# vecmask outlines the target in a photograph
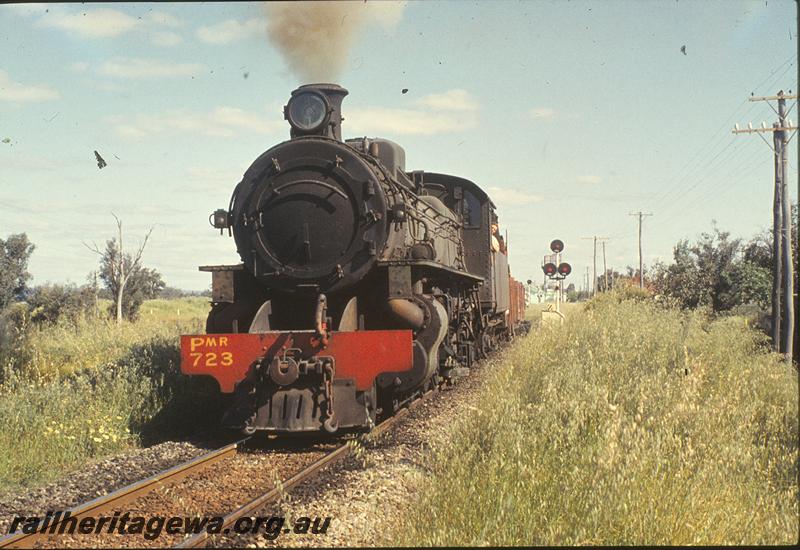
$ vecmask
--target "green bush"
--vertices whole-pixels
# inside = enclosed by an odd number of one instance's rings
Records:
[[[15,303],[0,311],[0,385],[16,375],[20,374],[25,375],[30,368],[32,357],[30,342],[30,329],[31,321],[27,305],[23,303]]]
[[[0,435],[0,487],[9,488],[34,484],[53,479],[60,474],[89,460],[122,450],[130,446],[190,433],[209,420],[213,410],[213,396],[204,382],[182,376],[179,371],[179,351],[175,337],[157,336],[134,347],[115,364],[101,368],[91,369],[60,378],[56,382],[16,380],[14,384],[7,384],[0,393],[0,425],[5,426]]]
[[[23,311],[23,304],[13,309],[13,320],[4,326],[0,315],[0,338],[15,339],[18,347],[12,352],[5,354],[6,358],[2,365],[7,370],[11,368],[31,373],[25,376],[36,376],[51,379],[85,369],[114,363],[126,355],[133,346],[155,337],[172,337],[177,344],[177,337],[181,334],[202,331],[209,306],[206,298],[187,298],[178,300],[151,300],[144,303],[141,310],[141,319],[136,322],[125,322],[118,325],[113,320],[103,317],[80,316],[73,320],[65,318],[53,324],[34,325]],[[4,354],[0,352],[0,361]]]
[[[56,284],[48,284],[35,287],[26,300],[30,309],[31,321],[42,324],[54,324],[61,320],[75,323],[82,317],[88,316],[95,317],[95,290],[89,287],[78,287],[73,284],[62,285]]]
[[[764,337],[733,316],[713,321],[701,312],[684,312],[663,307],[651,300],[627,300],[608,294],[592,301],[592,307],[569,317],[563,326],[545,326],[512,348],[505,363],[492,374],[478,410],[456,422],[446,445],[436,448],[419,499],[385,543],[409,545],[537,545],[792,544],[798,540],[798,383],[797,370],[764,349]]]
[[[109,321],[80,318],[73,324],[64,319],[51,326],[31,326],[27,308],[23,304],[7,310],[0,318],[0,358],[3,362],[3,378],[0,392],[0,488],[11,489],[46,482],[88,461],[133,446],[187,434],[210,423],[218,415],[213,389],[206,380],[185,377],[179,373],[179,335],[201,331],[208,306],[203,298],[170,301],[160,300],[144,304],[142,321],[118,325]]]

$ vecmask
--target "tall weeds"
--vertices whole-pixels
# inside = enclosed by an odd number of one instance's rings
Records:
[[[546,325],[512,348],[505,363],[493,373],[477,411],[464,416],[454,427],[446,445],[436,449],[419,501],[386,542],[405,545],[750,544],[790,544],[798,541],[798,372],[768,352],[762,336],[737,317],[711,321],[701,313],[667,309],[643,298],[632,300],[611,292],[594,300],[584,312],[570,316],[562,327]]]
[[[213,393],[205,381],[188,379],[179,373],[179,334],[201,331],[206,306],[201,299],[145,302],[140,322],[120,324],[101,320],[82,320],[74,324],[24,328],[15,316],[15,326],[5,328],[7,346],[0,355],[4,373],[0,396],[0,489],[24,487],[47,481],[90,460],[142,443],[190,432],[213,414]],[[182,307],[182,316],[175,314]]]

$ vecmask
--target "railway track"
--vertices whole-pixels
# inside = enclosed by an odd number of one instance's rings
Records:
[[[203,468],[230,457],[236,453],[238,448],[247,439],[230,444],[168,469],[149,477],[126,486],[106,495],[97,498],[80,505],[70,510],[70,515],[78,520],[86,517],[90,517],[124,505],[160,487],[173,484],[182,480]],[[0,538],[0,548],[30,548],[50,535],[39,533],[32,534],[16,533]]]
[[[70,516],[78,521],[84,518],[109,516],[115,512],[135,511],[137,515],[170,517],[223,516],[222,533],[227,533],[240,518],[251,516],[264,507],[279,501],[283,494],[348,456],[353,447],[346,442],[327,452],[311,451],[287,456],[300,457],[301,466],[290,474],[273,472],[273,477],[263,475],[264,462],[271,462],[272,467],[276,460],[262,461],[244,469],[234,467],[234,461],[240,458],[247,462],[248,454],[246,444],[251,438],[246,438],[213,451],[70,509]],[[56,535],[62,522],[53,519],[48,528],[48,533],[16,533],[0,538],[0,548],[66,547],[73,546],[127,547],[166,546],[189,548],[202,547],[212,535],[203,530],[192,536],[164,534],[155,540],[148,540],[141,536],[102,532],[89,535]],[[232,469],[234,480],[244,478],[244,489],[249,483],[256,487],[260,483],[246,474],[261,472],[261,488],[248,497],[243,489],[235,504],[228,498],[209,496],[206,489],[214,484],[218,493],[229,493],[237,491],[228,483],[222,482],[221,473]],[[410,411],[436,393],[437,389],[428,392],[377,426],[362,438],[373,439],[385,433]],[[263,455],[272,459],[287,458],[286,454],[274,449],[266,449]],[[213,513],[196,507],[204,502],[216,507]],[[204,496],[200,501],[193,500],[197,493]]]

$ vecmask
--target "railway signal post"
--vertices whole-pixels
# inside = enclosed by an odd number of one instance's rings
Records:
[[[545,276],[550,279],[556,281],[556,307],[555,312],[559,317],[563,324],[563,316],[560,311],[560,304],[563,299],[563,281],[571,272],[571,265],[561,261],[561,253],[564,248],[563,242],[558,239],[554,239],[550,244],[551,251],[555,254],[545,256],[543,262],[542,268]]]

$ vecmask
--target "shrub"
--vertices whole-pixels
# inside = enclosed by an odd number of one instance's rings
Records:
[[[35,287],[26,300],[30,308],[31,321],[42,324],[54,324],[61,320],[65,320],[74,323],[82,316],[95,316],[95,290],[87,286],[80,288],[73,284],[62,285],[58,284],[48,284]]]
[[[74,324],[64,318],[51,325],[32,325],[26,304],[19,304],[0,315],[0,363],[3,367],[0,390],[0,487],[8,489],[49,481],[89,460],[122,450],[127,447],[185,435],[210,424],[218,416],[215,388],[203,379],[197,380],[182,376],[179,371],[179,335],[201,331],[209,305],[203,297],[170,301],[160,300],[145,303],[142,321],[118,325],[107,319],[88,319],[80,316]]]
[[[214,395],[204,381],[191,379],[179,373],[179,352],[175,337],[161,335],[132,347],[129,352],[114,364],[103,368],[89,369],[62,377],[55,382],[16,379],[16,383],[4,385],[0,394],[0,423],[5,427],[0,433],[0,487],[7,489],[35,484],[50,480],[90,459],[117,452],[142,443],[151,443],[177,436],[183,436],[209,424],[216,414]]]
[[[627,301],[639,302],[655,298],[653,294],[648,288],[641,288],[636,284],[628,282],[623,282],[618,284],[613,291],[599,293],[586,304],[586,309],[591,310],[598,307],[607,307]]]
[[[4,383],[19,373],[26,370],[30,365],[32,357],[30,349],[30,327],[31,323],[27,305],[23,303],[15,303],[0,312],[0,384]]]

